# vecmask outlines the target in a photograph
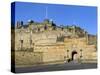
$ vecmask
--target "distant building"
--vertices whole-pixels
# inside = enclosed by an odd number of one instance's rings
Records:
[[[15,40],[12,40],[12,49],[16,50],[15,51],[15,61],[16,65],[27,64],[25,65],[32,64],[30,65],[41,64],[50,64],[67,63],[72,61],[76,61],[80,63],[90,63],[97,62],[97,39],[95,35],[90,35],[83,29],[74,25],[70,26],[65,26],[61,27],[56,25],[53,21],[48,21],[50,20],[46,19],[41,23],[35,22],[31,20],[30,19],[26,25],[23,25],[23,22],[17,22],[17,23],[16,27],[14,31],[15,31],[15,36],[13,36],[11,37]],[[14,34],[13,32],[12,35]]]

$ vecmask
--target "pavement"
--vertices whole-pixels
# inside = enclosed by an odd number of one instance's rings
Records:
[[[15,69],[15,73],[21,73],[34,72],[42,72],[51,71],[55,71],[68,70],[74,70],[87,69],[92,69],[97,68],[97,63],[78,63],[72,62],[70,63],[61,64],[49,65],[44,65],[38,66],[24,67],[16,67]]]

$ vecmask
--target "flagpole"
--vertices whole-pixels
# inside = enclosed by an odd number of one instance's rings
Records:
[[[46,7],[46,13],[45,17],[47,20],[48,16],[48,7]]]

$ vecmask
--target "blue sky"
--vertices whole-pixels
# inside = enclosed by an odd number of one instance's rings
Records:
[[[51,19],[58,25],[71,25],[76,24],[74,25],[79,26],[87,31],[91,34],[96,34],[97,32],[97,7],[81,6],[69,5],[65,5],[49,4],[34,3],[20,2],[16,2],[15,9],[15,22],[20,21],[24,21],[24,23],[27,23],[28,20],[31,19],[38,22],[42,22],[45,18]],[[46,18],[46,7],[47,8],[47,12],[48,14]]]

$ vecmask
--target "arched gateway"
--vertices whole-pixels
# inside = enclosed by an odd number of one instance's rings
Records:
[[[78,55],[77,51],[72,51],[71,56],[72,61],[75,60],[77,60],[77,53]]]

